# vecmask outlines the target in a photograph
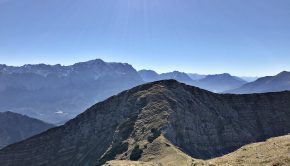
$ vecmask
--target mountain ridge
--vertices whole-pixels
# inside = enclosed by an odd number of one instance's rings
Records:
[[[0,151],[0,165],[18,165],[19,163],[29,165],[86,165],[102,165],[108,161],[116,159],[129,160],[142,160],[142,154],[154,153],[154,141],[162,135],[172,144],[193,158],[206,159],[224,155],[233,151],[246,144],[264,140],[271,137],[282,135],[290,132],[290,92],[280,92],[260,94],[243,95],[217,94],[180,83],[174,80],[165,80],[145,84],[122,92],[102,102],[96,104],[62,126],[53,129],[24,141],[7,147]],[[23,149],[29,149],[24,154]]]

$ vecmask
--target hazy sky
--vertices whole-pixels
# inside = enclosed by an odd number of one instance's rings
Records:
[[[159,72],[177,70],[196,73],[222,73],[227,72],[237,75],[250,75],[255,76],[272,75],[284,70],[290,70],[290,0],[0,0],[0,64],[17,65],[28,63],[71,64],[75,62],[99,58],[106,61],[125,62],[132,64],[136,69],[153,69]]]

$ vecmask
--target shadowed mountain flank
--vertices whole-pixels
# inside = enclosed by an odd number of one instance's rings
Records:
[[[142,85],[123,92],[93,106],[86,111],[62,126],[48,130],[48,131],[16,144],[11,145],[0,151],[0,165],[60,165],[101,165],[111,160],[122,160],[147,161],[146,156],[153,155],[161,146],[176,147],[190,157],[201,159],[207,159],[223,155],[231,152],[246,144],[264,140],[271,137],[283,135],[290,132],[290,92],[283,92],[260,94],[241,95],[221,94],[216,94],[172,80],[165,80]]]
[[[1,148],[9,144],[10,144],[23,140],[36,134],[38,134],[50,128],[55,127],[54,125],[46,123],[37,119],[30,118],[30,117],[15,113],[11,112],[5,112],[1,113],[0,111],[0,148]]]

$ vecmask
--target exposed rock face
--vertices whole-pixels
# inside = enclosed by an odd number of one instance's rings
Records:
[[[1,148],[5,146],[25,139],[32,136],[40,133],[47,130],[48,129],[54,127],[54,125],[48,124],[39,120],[35,119],[15,113],[9,112],[3,112],[5,113],[0,113],[0,148]]]
[[[121,93],[93,106],[63,126],[55,128],[24,141],[7,147],[0,151],[0,165],[6,166],[13,165],[73,165],[101,165],[110,160],[118,159],[133,160],[145,160],[144,155],[154,151],[156,140],[162,136],[169,142],[169,146],[174,145],[187,154],[194,158],[206,159],[222,155],[231,152],[244,145],[253,142],[264,140],[270,137],[282,135],[290,132],[290,92],[244,95],[217,94],[179,83],[173,80],[167,80],[142,85]]]
[[[69,66],[53,65],[38,64],[40,65],[26,65],[19,67],[15,67],[2,65],[0,68],[0,110],[6,110],[23,114],[52,123],[60,123],[74,117],[95,103],[103,100],[124,90],[126,90],[143,83],[143,81],[136,70],[130,64],[116,63],[107,63],[99,59],[80,63]]]
[[[290,90],[290,72],[284,71],[274,76],[269,76],[260,78],[253,82],[248,83],[238,88],[231,90],[225,92],[227,93],[244,94],[255,93],[274,92],[281,91]]]

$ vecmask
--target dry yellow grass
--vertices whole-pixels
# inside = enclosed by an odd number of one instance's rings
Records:
[[[150,162],[133,161],[124,160],[115,160],[107,162],[104,166],[160,166],[159,164]]]
[[[184,166],[191,165],[193,161],[193,159],[189,156],[184,153],[176,147],[169,142],[162,134],[161,136],[156,139],[152,144],[148,145],[148,147],[144,152],[140,160],[145,161],[157,163],[160,165],[167,166]]]
[[[209,160],[200,160],[194,159],[184,153],[177,148],[168,141],[161,135],[161,136],[154,141],[144,152],[144,153],[139,161],[133,161],[117,160],[106,162],[107,166],[261,166],[290,166],[290,135],[272,138],[264,142],[255,143],[247,145],[242,147],[236,151],[221,157],[216,158]]]
[[[286,136],[277,137],[266,140],[268,141],[263,142],[255,143],[244,146],[236,151],[227,155],[209,160],[206,162],[211,163],[217,165],[224,165],[224,166],[228,165],[239,166],[239,165],[243,166],[247,165],[252,166],[257,165],[257,166],[261,165],[278,166],[286,165],[284,166],[290,166],[290,135],[286,135]]]

